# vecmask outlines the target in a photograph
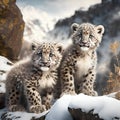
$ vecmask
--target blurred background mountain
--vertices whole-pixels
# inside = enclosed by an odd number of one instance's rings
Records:
[[[43,39],[50,30],[53,30],[55,24],[61,19],[63,19],[67,17],[72,17],[70,16],[74,15],[75,10],[81,9],[88,10],[89,6],[93,5],[97,3],[100,3],[100,0],[86,0],[88,1],[80,0],[65,0],[61,2],[61,0],[34,0],[36,1],[30,0],[17,0],[17,4],[21,10],[22,14],[23,14],[23,18],[26,24],[24,35],[25,39],[31,39],[38,40],[39,41]]]

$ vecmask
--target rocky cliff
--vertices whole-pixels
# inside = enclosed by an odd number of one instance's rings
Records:
[[[23,34],[24,28],[24,22],[22,18],[22,15],[19,9],[16,4],[16,0],[0,0],[0,55],[2,55],[12,60],[16,60],[20,51],[22,43]]]

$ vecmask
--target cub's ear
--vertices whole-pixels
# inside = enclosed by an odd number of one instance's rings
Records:
[[[102,35],[103,34],[105,30],[103,25],[98,25],[97,27],[96,25],[97,33]]]
[[[62,54],[64,52],[63,45],[60,43],[56,43],[56,47],[58,51]]]
[[[74,23],[71,25],[72,32],[74,32],[78,29],[79,25],[80,24]]]
[[[33,51],[37,49],[35,48],[37,48],[39,44],[37,42],[33,42],[31,46],[31,48]]]
[[[34,43],[32,43],[31,48],[33,51],[37,48],[36,47]]]

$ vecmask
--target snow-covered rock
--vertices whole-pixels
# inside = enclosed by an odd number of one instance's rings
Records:
[[[44,118],[41,120],[73,120],[73,119],[68,109],[68,108],[75,109],[80,109],[87,114],[90,111],[92,111],[92,114],[98,115],[100,119],[107,120],[113,120],[120,119],[120,101],[117,100],[113,98],[105,96],[99,96],[97,97],[89,96],[82,94],[78,94],[80,95],[65,95],[56,101],[54,105],[52,107],[49,112],[47,111],[43,113],[37,114],[22,112],[9,112],[1,116],[3,117],[7,119],[9,118],[11,120],[12,117],[12,120],[32,120],[34,116],[34,118],[39,118],[39,120],[42,116]],[[82,119],[82,116],[81,117]]]
[[[116,99],[105,96],[94,97],[85,95],[84,94],[80,94],[75,96],[67,95],[64,96],[55,103],[48,114],[47,115],[45,120],[72,120],[70,113],[68,111],[68,106],[69,108],[80,109],[78,108],[82,109],[82,111],[87,113],[88,112],[94,109],[93,114],[98,114],[100,118],[104,119],[105,120],[112,120],[116,117],[120,119],[120,101],[116,100]]]
[[[46,113],[47,114],[48,111],[46,111],[40,114],[31,113],[23,112],[7,112],[6,108],[5,110],[4,108],[2,112],[2,110],[0,111],[1,119],[2,120],[38,120],[39,117],[39,120],[43,120],[45,118],[42,118],[43,115],[44,117]]]

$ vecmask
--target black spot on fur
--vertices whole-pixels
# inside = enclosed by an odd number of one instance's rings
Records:
[[[91,75],[94,76],[94,74]]]
[[[17,96],[19,93],[20,92],[16,92]]]
[[[83,76],[86,77],[89,75],[87,74],[85,75]]]
[[[73,80],[73,77],[71,75],[70,80]]]
[[[70,87],[71,86],[74,84],[70,83]]]
[[[35,88],[32,88],[33,91],[35,91]]]
[[[71,69],[70,74],[71,76],[73,73]]]
[[[89,74],[92,74],[92,71],[90,71]]]
[[[86,79],[85,79],[81,82],[86,82]]]
[[[27,86],[27,88],[30,88],[32,86]]]

